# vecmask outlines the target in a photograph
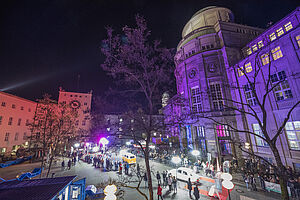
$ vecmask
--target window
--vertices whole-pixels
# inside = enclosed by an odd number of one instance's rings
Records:
[[[73,95],[70,95],[70,97],[73,97]]]
[[[279,45],[277,48],[276,46],[276,48],[271,50],[273,59],[276,60],[282,57],[283,57],[282,51],[281,50]]]
[[[6,106],[6,102],[2,102],[1,105],[1,106],[5,107]]]
[[[31,112],[31,109],[29,107],[28,112]]]
[[[20,109],[23,110],[24,110],[24,107],[22,105]]]
[[[277,34],[278,38],[279,37],[284,34],[284,32],[283,28],[280,28],[276,30]]]
[[[265,138],[265,137],[262,132],[260,127],[259,124],[252,124],[253,130],[253,132],[257,135],[261,136],[261,137]],[[261,138],[257,136],[255,136],[256,141],[256,145],[260,147],[267,147],[269,146],[266,141]]]
[[[14,140],[17,141],[18,139],[19,133],[15,133],[15,137]]]
[[[21,124],[21,118],[19,118],[18,121],[17,125],[20,126]]]
[[[221,87],[219,83],[212,83],[210,86],[211,97],[212,99],[213,109],[216,110],[222,110],[224,106],[223,101],[223,96],[221,91]]]
[[[29,120],[27,118],[26,123],[25,125],[28,126],[29,124]]]
[[[1,115],[0,117],[0,124],[1,126],[2,122],[3,117]]]
[[[75,125],[76,126],[78,126],[79,122],[79,120],[76,120]]]
[[[261,57],[261,60],[263,65],[268,65],[266,64],[270,63],[269,55],[267,52],[265,55],[264,53]]]
[[[202,155],[206,155],[207,151],[206,144],[205,127],[203,126],[196,126],[195,129],[197,130],[195,130],[197,134],[198,145],[199,149],[202,154]]]
[[[245,69],[247,73],[250,73],[252,70],[251,62],[249,62],[245,64]]]
[[[264,46],[263,41],[259,41],[258,43],[258,47],[261,48]]]
[[[9,141],[9,137],[10,133],[6,133],[5,136],[4,142],[5,141]]]
[[[276,85],[277,86],[273,89],[276,100],[277,101],[279,101],[290,98],[294,98],[293,97],[288,81],[287,82],[286,78],[287,77],[285,71],[282,71],[275,74],[271,75],[271,79],[272,85]]]
[[[246,52],[247,52],[247,55],[251,55],[252,53],[252,52],[251,48],[248,48]]]
[[[82,126],[85,126],[86,125],[86,121],[84,119],[82,122]]]
[[[195,87],[191,89],[192,107],[192,112],[195,113],[202,112],[202,105],[201,98],[200,89],[197,85],[197,87]]]
[[[26,140],[27,138],[27,133],[25,132],[24,131],[23,140]]]
[[[78,97],[78,95],[73,95],[76,97]]]
[[[218,138],[219,137],[229,137],[230,135],[229,130],[227,125],[216,125],[216,130]]]
[[[285,29],[286,32],[293,28],[292,24],[293,23],[289,22],[288,23],[284,25]]]
[[[12,104],[12,108],[15,109],[16,108],[15,104]]]
[[[270,41],[272,41],[276,39],[276,35],[273,31],[273,33],[269,35]]]
[[[9,117],[8,125],[12,125],[12,122],[13,118],[11,117]]]
[[[290,148],[291,149],[296,150],[300,150],[300,121],[295,121],[293,122],[287,122],[285,128],[289,144]]]
[[[300,35],[299,35],[297,37],[296,35],[296,40],[297,42],[299,48],[300,46]]]
[[[257,104],[257,103],[254,93],[255,87],[254,89],[254,84],[247,84],[243,86],[245,97],[248,105],[249,104],[251,106],[253,106]]]
[[[252,46],[253,53],[254,52],[258,50],[258,49],[257,45],[256,44]]]
[[[243,67],[239,67],[241,68],[238,68],[238,73],[239,77],[240,77],[244,75]]]
[[[86,101],[85,103],[84,101],[84,105],[87,105]]]

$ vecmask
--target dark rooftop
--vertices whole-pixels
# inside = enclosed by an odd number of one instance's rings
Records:
[[[0,183],[0,199],[11,200],[21,199],[24,200],[47,200],[51,199],[56,196],[59,191],[60,191],[67,185],[74,180],[76,176],[69,176],[65,177],[49,178],[40,179],[36,179],[19,181],[17,180],[4,182]]]

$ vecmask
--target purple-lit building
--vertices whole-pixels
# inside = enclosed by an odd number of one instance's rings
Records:
[[[215,124],[212,119],[206,119],[205,116],[221,122],[229,122],[232,126],[236,126],[236,120],[233,112],[224,106],[231,103],[226,100],[232,98],[228,80],[228,69],[235,63],[242,58],[241,49],[250,41],[258,36],[263,30],[259,28],[252,27],[235,23],[233,14],[229,9],[220,7],[211,6],[200,10],[194,14],[185,26],[182,32],[182,38],[177,47],[177,52],[175,58],[176,68],[175,73],[177,85],[177,97],[180,96],[188,100],[188,104],[185,109],[198,115],[198,119],[186,118],[183,123],[181,122],[175,125],[172,130],[172,135],[180,135],[180,143],[183,148],[194,149],[200,150],[201,156],[206,157],[208,152],[211,154],[207,157],[229,157],[238,154],[237,149],[229,143],[229,138],[234,138],[239,139],[239,134],[229,130],[228,126]],[[165,109],[165,113],[176,112],[181,113],[186,111],[181,110],[180,106],[172,108],[169,104]]]
[[[171,98],[168,105],[164,109],[166,123],[171,121],[175,122],[168,130],[174,135],[178,135],[182,148],[195,149],[200,150],[201,156],[225,158],[246,156],[228,140],[248,142],[255,153],[274,162],[270,149],[262,139],[253,136],[249,137],[237,130],[249,130],[261,134],[256,120],[248,115],[243,115],[233,109],[237,104],[233,101],[242,101],[255,109],[257,103],[253,96],[251,83],[247,85],[247,77],[251,77],[260,66],[261,68],[256,80],[257,84],[256,88],[259,98],[264,92],[269,70],[270,85],[277,85],[267,96],[266,107],[268,116],[267,121],[269,132],[273,133],[284,119],[288,111],[300,98],[300,50],[299,8],[266,30],[234,23],[233,13],[228,8],[214,7],[207,7],[195,13],[185,26],[182,32],[182,39],[179,43],[175,57],[176,68],[175,73],[177,85],[177,95]],[[286,165],[300,168],[300,109],[296,107],[284,130],[284,135],[279,138],[278,147]],[[187,101],[184,105],[177,99],[184,99]]]
[[[265,106],[267,114],[267,128],[272,137],[279,128],[286,117],[288,112],[296,102],[300,101],[300,30],[299,25],[300,21],[300,6],[298,8],[272,26],[267,29],[257,37],[249,42],[242,50],[244,58],[237,63],[231,71],[231,77],[229,77],[229,83],[237,89],[231,90],[231,95],[234,100],[250,105],[258,114],[260,118],[262,117],[260,109],[252,90],[255,89],[259,100],[262,102],[263,96],[266,92],[266,88],[274,87],[266,97],[266,101]],[[298,106],[293,112],[283,131],[284,133],[277,139],[277,146],[280,152],[283,163],[287,166],[291,166],[300,171],[300,109]],[[265,158],[274,163],[275,161],[268,145],[263,139],[253,135],[247,135],[240,133],[240,136],[243,141],[247,141],[252,148],[255,154]],[[237,128],[243,130],[249,130],[257,134],[262,135],[260,127],[256,119],[249,115],[240,115],[236,114]],[[245,106],[246,111],[251,113],[249,106]],[[269,86],[267,86],[269,80]]]

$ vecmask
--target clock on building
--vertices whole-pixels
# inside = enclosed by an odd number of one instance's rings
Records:
[[[196,73],[197,72],[193,69],[192,69],[189,74],[189,78],[191,78],[191,79],[195,77]]]
[[[81,105],[79,101],[75,100],[74,100],[70,102],[70,106],[75,109],[79,108]]]

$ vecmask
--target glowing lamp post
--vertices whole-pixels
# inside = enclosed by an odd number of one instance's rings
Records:
[[[178,165],[181,161],[181,158],[179,156],[175,156],[171,158],[173,159],[171,160],[176,166],[176,180],[177,178],[177,163]]]
[[[104,194],[106,195],[104,199],[105,200],[116,200],[117,198],[115,194],[117,190],[117,187],[114,185],[107,185],[104,190]]]
[[[223,178],[222,185],[223,187],[228,190],[229,200],[231,200],[230,194],[230,190],[234,188],[234,185],[231,180],[232,180],[232,175],[228,173],[223,173],[221,176],[222,180]]]
[[[75,143],[74,146],[76,148],[77,148],[81,145],[79,143]]]
[[[110,142],[105,138],[104,137],[100,139],[99,143],[102,144],[102,145],[105,152],[105,146]]]
[[[196,157],[200,155],[200,152],[198,150],[194,150],[190,153],[192,153],[192,155]]]

